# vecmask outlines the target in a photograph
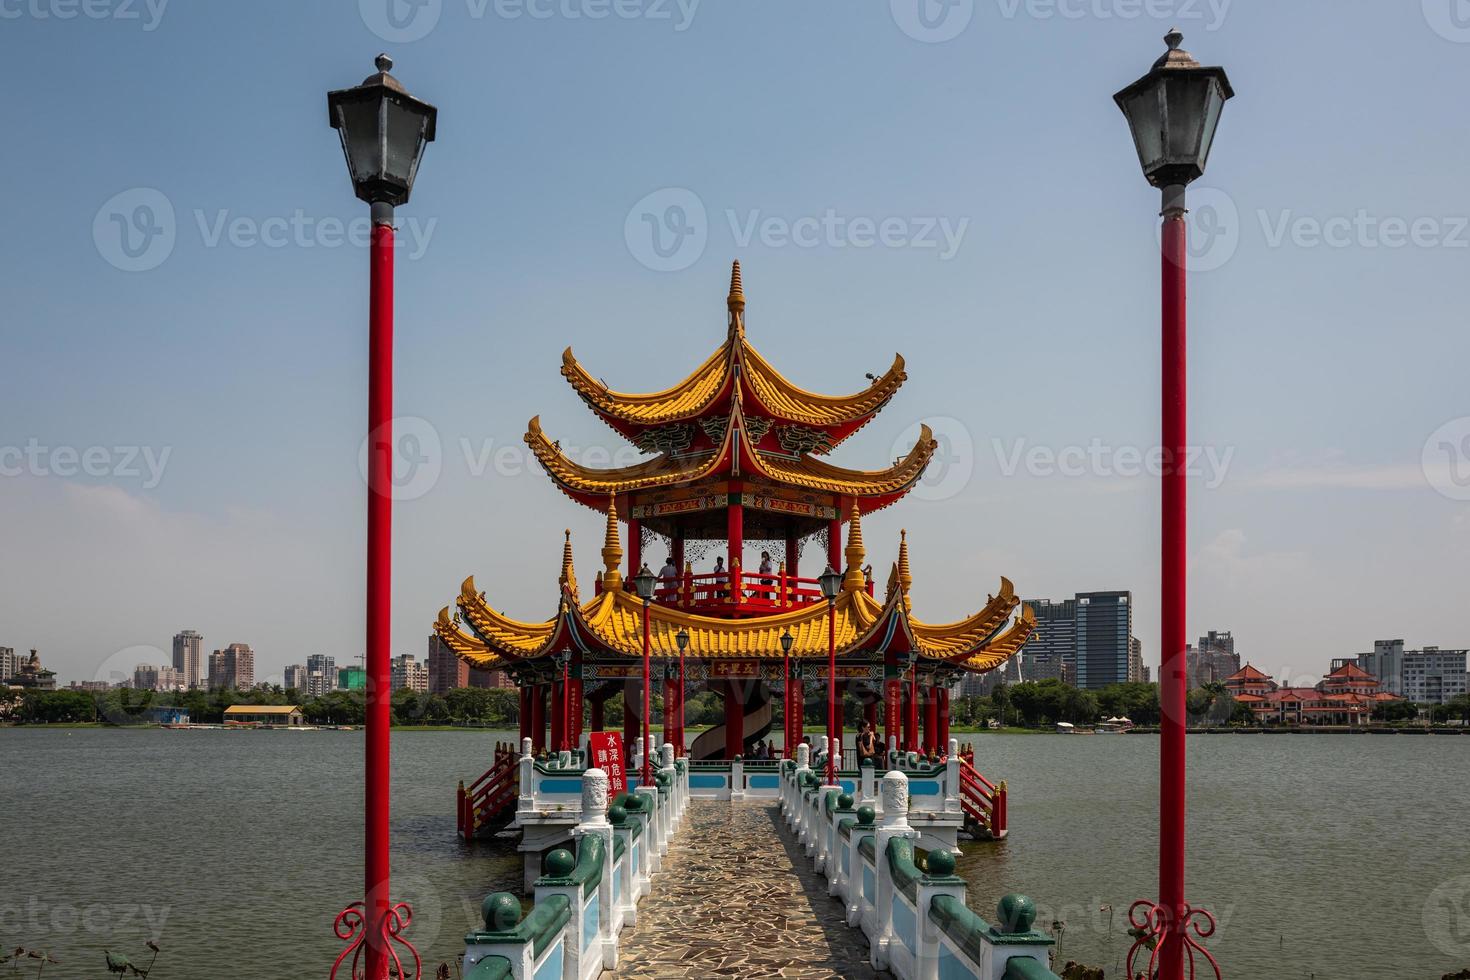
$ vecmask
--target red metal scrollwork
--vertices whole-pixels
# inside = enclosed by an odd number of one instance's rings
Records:
[[[1168,917],[1165,909],[1158,903],[1148,900],[1134,902],[1129,911],[1130,932],[1137,937],[1127,956],[1126,967],[1129,980],[1140,977],[1150,980],[1158,976],[1158,960],[1168,926]],[[1212,914],[1205,909],[1186,905],[1179,931],[1188,959],[1188,977],[1192,980],[1196,978],[1196,953],[1203,957],[1213,971],[1215,980],[1223,980],[1220,967],[1212,955],[1195,937],[1206,939],[1215,932],[1216,923]],[[1134,972],[1135,959],[1146,948],[1149,952],[1146,971]]]
[[[401,902],[388,907],[381,927],[389,960],[389,977],[401,980],[422,980],[422,964],[417,949],[401,934],[412,922],[412,912],[409,904]],[[367,980],[364,956],[364,948],[367,931],[363,902],[354,902],[337,915],[333,928],[337,937],[349,944],[336,957],[330,972],[330,980],[336,980],[339,968],[350,955],[349,980]],[[395,944],[404,948],[412,957],[412,972],[405,972],[402,958]]]

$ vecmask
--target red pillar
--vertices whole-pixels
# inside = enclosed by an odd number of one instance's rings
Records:
[[[791,709],[792,717],[792,739],[788,751],[793,759],[795,755],[795,746],[801,744],[804,738],[805,682],[799,678],[791,681],[792,687],[791,695],[792,701]],[[800,665],[798,660],[796,669],[799,674]]]
[[[623,727],[623,740],[626,747],[631,747],[640,735],[638,712],[638,682],[630,681],[624,684],[623,697],[624,702]],[[631,763],[631,755],[627,759]]]
[[[879,725],[878,712],[878,700],[876,691],[869,691],[870,698],[864,705],[864,723],[873,727],[876,734]]]
[[[847,763],[847,753],[842,749],[844,734],[844,712],[843,708],[846,686],[843,681],[838,680],[835,685],[836,700],[834,706],[834,728],[836,743],[838,747],[838,753],[843,756],[844,765]]]
[[[933,752],[938,751],[939,741],[939,711],[938,690],[931,686],[923,689],[924,693],[924,747],[926,752]]]
[[[583,691],[583,681],[580,675],[580,666],[575,666],[567,685],[567,715],[566,719],[569,747],[579,748],[584,728],[583,715],[584,696]]]
[[[627,521],[628,533],[627,553],[628,557],[628,572],[624,577],[626,582],[630,582],[640,569],[642,565],[641,544],[641,521],[630,516]]]
[[[743,505],[741,501],[741,484],[737,481],[731,481],[727,507],[727,568],[734,583],[737,569],[742,571],[743,539]],[[738,602],[742,592],[740,588],[732,588],[730,598],[734,601]]]
[[[906,751],[917,751],[919,747],[919,693],[916,670],[911,668],[911,678],[908,685],[907,698],[907,720],[906,724],[907,742],[905,746]]]
[[[938,704],[938,750],[942,753],[947,753],[950,736],[950,691],[948,686],[936,688],[936,696]]]
[[[1186,438],[1186,291],[1187,236],[1182,186],[1176,204],[1166,188],[1162,241],[1162,439],[1164,466],[1162,475],[1160,699],[1161,707],[1160,839],[1160,899],[1170,926],[1161,945],[1161,976],[1170,980],[1182,979],[1185,900],[1185,733],[1186,499],[1185,466]]]
[[[384,928],[390,905],[390,809],[391,641],[391,519],[393,463],[393,258],[394,236],[391,213],[374,204],[371,230],[368,429],[369,433],[366,574],[366,641],[364,898],[366,918],[367,978],[387,977],[388,939]]]
[[[664,666],[665,676],[663,688],[663,717],[662,740],[660,744],[669,744],[677,746],[676,720],[677,716],[676,706],[677,702],[676,689],[676,682],[672,673]]]
[[[799,560],[800,556],[799,541],[794,537],[788,537],[786,541],[785,556],[785,563],[787,574],[792,577],[799,577]]]
[[[539,751],[546,747],[546,707],[547,697],[546,684],[536,684],[532,691],[532,709],[531,732],[533,751]]]
[[[565,742],[566,733],[565,720],[565,687],[562,681],[559,667],[558,674],[550,686],[551,710],[549,747],[553,751],[559,751],[566,747]]]
[[[685,561],[685,544],[682,529],[675,529],[671,544],[671,548],[674,566],[682,578]]]
[[[743,695],[743,683],[731,680],[726,682],[725,705],[726,744],[725,753],[727,759],[732,759],[737,755],[743,755],[744,737],[744,717],[745,709]]]
[[[885,754],[891,738],[898,747],[903,746],[902,731],[902,705],[901,680],[896,676],[885,679],[884,685],[884,713],[885,717],[884,746]],[[896,669],[891,662],[887,669]]]
[[[523,682],[519,688],[519,739],[524,739],[531,736],[532,730],[532,712],[531,687]],[[516,750],[520,749],[519,743]]]

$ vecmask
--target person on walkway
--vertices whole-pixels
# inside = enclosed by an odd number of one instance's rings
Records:
[[[721,587],[729,580],[725,568],[725,560],[723,556],[718,556],[716,559],[713,574],[713,580],[715,587],[713,594],[714,598],[719,599],[724,599],[727,595],[727,591]]]
[[[857,742],[857,751],[860,767],[863,761],[871,759],[875,768],[879,766],[877,737],[873,725],[869,722],[865,721]]]

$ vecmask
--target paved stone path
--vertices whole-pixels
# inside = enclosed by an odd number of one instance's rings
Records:
[[[861,930],[846,927],[840,902],[826,894],[826,880],[814,872],[784,829],[778,805],[691,800],[686,825],[673,843],[649,895],[639,903],[637,925],[622,936],[618,970],[605,978],[759,977],[838,978],[854,980],[891,976],[875,972],[868,964],[868,946]]]

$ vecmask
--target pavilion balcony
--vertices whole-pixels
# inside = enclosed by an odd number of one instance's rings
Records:
[[[720,572],[697,574],[686,572],[676,585],[664,579],[655,589],[653,602],[697,614],[726,618],[733,617],[766,615],[825,602],[818,579],[780,573],[768,574],[744,572],[736,566],[732,573]],[[873,583],[870,576],[866,587],[869,594],[873,594]]]

